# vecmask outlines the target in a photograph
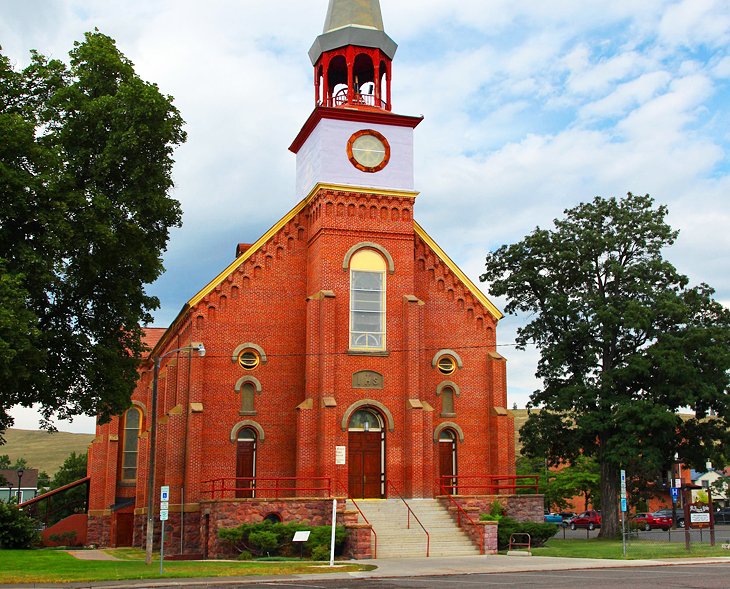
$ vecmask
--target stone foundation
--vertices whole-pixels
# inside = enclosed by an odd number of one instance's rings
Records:
[[[165,524],[165,554],[170,556],[183,555],[203,555],[200,539],[201,521],[200,512],[186,512],[183,519],[181,512],[171,512]],[[133,547],[145,548],[146,542],[147,518],[145,513],[135,515],[134,524]],[[153,551],[159,551],[162,523],[156,514],[154,525],[154,538]]]
[[[90,511],[88,515],[87,533],[86,542],[91,545],[100,546],[109,546],[111,539],[111,514],[94,514]]]
[[[331,525],[332,499],[314,499],[262,499],[227,499],[201,502],[199,534],[202,554],[207,558],[229,558],[237,556],[234,549],[218,539],[217,531],[222,528],[235,527],[243,523],[260,522],[269,514],[276,514],[283,523],[302,522],[314,526]],[[358,523],[358,515],[356,511],[347,511],[344,499],[339,499],[337,509],[337,523],[346,527],[348,535],[344,550],[345,555],[351,558],[364,559],[372,557],[371,544],[371,526]]]
[[[490,513],[492,504],[495,500],[499,501],[504,507],[506,515],[520,521],[542,523],[544,512],[544,495],[491,495],[489,496],[453,496],[453,498],[474,523],[472,524],[447,496],[438,497],[443,506],[448,509],[454,521],[460,522],[462,528],[470,538],[476,547],[480,547],[481,538],[484,542],[484,554],[496,554],[498,546],[498,521],[479,521],[481,513]]]

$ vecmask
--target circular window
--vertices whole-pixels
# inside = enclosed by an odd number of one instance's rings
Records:
[[[380,171],[388,164],[390,157],[390,146],[387,140],[383,135],[376,131],[371,129],[367,129],[356,132],[352,135],[348,141],[347,146],[347,154],[350,161],[355,167],[362,171],[372,173]]]
[[[437,367],[440,372],[445,375],[451,374],[455,371],[456,367],[456,362],[454,358],[450,356],[442,356],[438,361]]]
[[[252,370],[257,367],[260,363],[261,358],[259,354],[255,350],[247,349],[241,352],[238,357],[238,362],[244,369],[248,370]]]

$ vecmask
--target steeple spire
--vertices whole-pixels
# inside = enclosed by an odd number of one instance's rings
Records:
[[[323,32],[325,33],[348,26],[353,26],[376,29],[380,31],[384,31],[382,16],[379,0],[330,0]]]
[[[309,55],[313,65],[317,63],[322,53],[350,45],[379,49],[392,60],[395,54],[397,47],[396,43],[385,33],[379,0],[330,0],[322,36],[318,36],[309,52]]]

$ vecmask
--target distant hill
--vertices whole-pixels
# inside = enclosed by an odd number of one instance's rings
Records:
[[[0,455],[7,454],[12,462],[21,457],[26,459],[30,467],[46,472],[52,477],[67,457],[71,452],[86,453],[88,446],[94,438],[94,434],[85,434],[62,432],[50,432],[34,430],[11,429],[5,431],[6,444],[0,446]]]

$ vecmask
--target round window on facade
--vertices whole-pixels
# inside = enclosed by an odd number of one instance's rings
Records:
[[[255,350],[249,349],[245,349],[239,354],[238,359],[239,364],[246,370],[252,370],[256,368],[260,363],[261,358],[259,354]]]
[[[445,375],[451,375],[455,370],[457,365],[455,360],[453,357],[446,355],[448,356],[442,356],[438,361],[437,367],[440,372]]]

